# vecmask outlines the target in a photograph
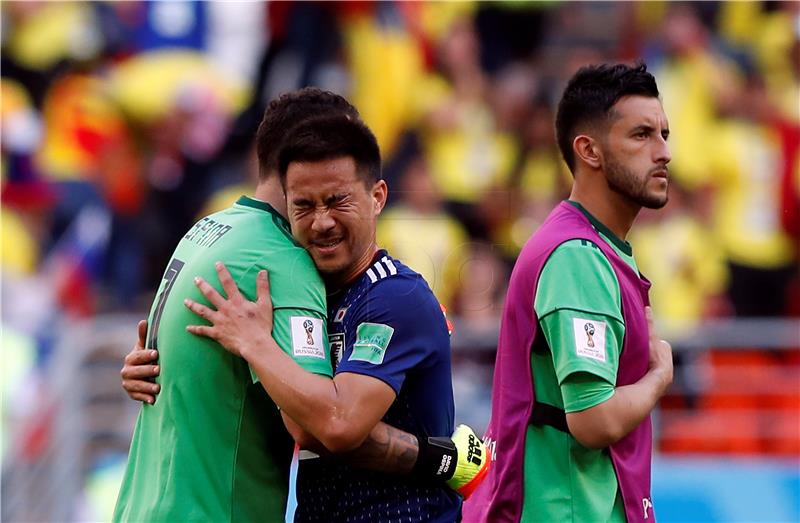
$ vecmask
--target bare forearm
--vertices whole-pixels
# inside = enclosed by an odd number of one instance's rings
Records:
[[[567,422],[571,433],[583,445],[590,448],[604,448],[620,440],[640,424],[655,407],[658,401],[665,392],[668,384],[664,376],[657,371],[650,371],[640,380],[633,384],[616,388],[612,397],[598,405],[582,411],[567,414]]]
[[[330,452],[315,438],[301,427],[282,411],[284,423],[296,442],[303,448],[346,463],[351,466],[393,474],[403,475],[411,472],[417,460],[419,448],[417,438],[413,435],[400,430],[381,422],[376,425],[361,445],[352,451],[336,454]]]
[[[347,423],[347,408],[340,402],[334,381],[329,378],[308,373],[301,368],[270,339],[248,349],[243,355],[259,378],[261,384],[273,400],[287,415],[302,428],[328,448],[330,436],[339,433],[337,425]]]
[[[614,402],[610,406],[612,431],[620,439],[629,433],[643,421],[657,405],[658,401],[663,395],[666,389],[662,380],[652,371],[647,374],[637,383],[617,388],[610,401]]]
[[[417,459],[418,453],[418,442],[416,437],[384,423],[380,422],[374,427],[365,441],[355,450],[339,455],[340,458],[352,466],[395,474],[407,474],[411,472]]]

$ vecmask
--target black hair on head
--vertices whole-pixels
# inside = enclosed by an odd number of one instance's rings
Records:
[[[279,171],[282,182],[285,186],[286,173],[291,162],[300,161],[313,162],[351,156],[355,162],[358,175],[368,188],[381,178],[381,157],[376,138],[370,129],[359,119],[343,114],[339,114],[304,120],[293,128],[283,141],[283,146],[279,154]]]
[[[581,130],[590,125],[605,122],[611,114],[612,107],[623,97],[630,95],[638,95],[658,98],[659,94],[655,79],[647,70],[646,64],[640,62],[632,66],[625,64],[608,64],[592,65],[580,68],[568,82],[558,106],[556,118],[556,138],[562,155],[570,170],[574,173],[575,161],[572,143]]]
[[[283,139],[289,130],[299,123],[310,118],[316,118],[322,115],[347,115],[356,119],[360,117],[356,108],[340,95],[314,87],[307,87],[302,89],[285,93],[274,99],[268,104],[256,135],[256,145],[259,167],[259,177],[263,180],[279,170],[279,163],[278,156]]]

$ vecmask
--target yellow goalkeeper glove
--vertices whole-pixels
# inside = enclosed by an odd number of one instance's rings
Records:
[[[483,442],[469,426],[463,424],[458,426],[450,438],[444,437],[437,437],[419,438],[419,453],[414,473],[422,478],[435,480],[443,482],[466,499],[471,495],[485,477],[490,467],[491,460],[488,450]]]
[[[447,481],[447,485],[460,494],[466,499],[472,494],[488,473],[491,464],[491,460],[488,449],[482,441],[469,426],[462,424],[456,428],[451,438],[458,450],[458,458],[456,467],[452,478]]]

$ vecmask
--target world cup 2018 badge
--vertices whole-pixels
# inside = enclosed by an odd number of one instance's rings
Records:
[[[291,319],[292,352],[295,357],[311,357],[324,359],[328,357],[327,348],[325,341],[325,328],[323,319],[303,316],[293,316]]]
[[[587,335],[587,345],[592,348],[596,346],[595,345],[593,338],[595,331],[594,325],[590,323],[584,323],[584,329]]]
[[[309,320],[305,320],[303,324],[304,329],[307,337],[307,343],[310,345],[314,345],[314,341],[312,335],[314,327],[313,323]]]
[[[606,322],[592,319],[577,317],[573,319],[573,327],[575,348],[578,356],[604,362],[606,361],[605,338],[607,327]]]

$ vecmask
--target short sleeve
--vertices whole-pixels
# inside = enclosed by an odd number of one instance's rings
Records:
[[[619,359],[624,333],[624,325],[612,317],[568,309],[563,309],[552,313],[540,320],[544,336],[551,350],[555,372],[559,383],[562,384],[567,377],[576,372],[585,372],[599,377],[614,385],[616,381]]]
[[[570,309],[608,316],[622,322],[621,303],[619,284],[610,262],[596,244],[588,240],[579,239],[566,242],[555,249],[543,268],[537,284],[534,307],[538,317],[542,318],[557,310]]]
[[[577,372],[566,377],[561,385],[561,391],[565,413],[584,411],[608,400],[613,396],[615,389],[614,384],[589,373]]]
[[[318,312],[304,309],[293,309],[283,308],[274,310],[274,315],[272,335],[279,347],[292,358],[300,367],[309,372],[331,377],[333,373],[328,340],[325,315]],[[254,382],[258,380],[251,368]]]
[[[369,297],[360,303],[353,316],[353,331],[346,340],[342,360],[335,373],[351,372],[370,376],[385,381],[398,395],[408,374],[420,366],[433,365],[439,358],[449,358],[449,336],[444,316],[434,296],[421,277],[413,278],[400,277],[383,280],[372,289]]]
[[[292,249],[284,252],[287,256],[274,260],[265,260],[269,272],[271,297],[274,309],[272,335],[279,347],[292,358],[300,367],[309,372],[326,376],[332,376],[332,369],[326,325],[326,304],[323,284],[315,269],[306,267],[307,253]],[[264,267],[259,264],[250,268],[243,277],[253,277]],[[259,380],[251,368],[251,377],[255,383]],[[245,294],[251,301],[257,297]]]
[[[598,246],[591,241],[579,239],[567,241],[554,250],[543,268],[539,278],[534,307],[548,345],[551,349],[555,371],[560,385],[572,373],[585,372],[601,378],[611,384],[615,384],[620,352],[623,344],[625,328],[621,308],[619,284],[610,263]]]
[[[324,284],[307,252],[299,247],[292,247],[275,253],[270,257],[262,261],[269,271],[270,281],[270,288],[273,306],[276,310],[281,308],[302,309],[317,311],[325,315],[327,310],[325,288]]]

